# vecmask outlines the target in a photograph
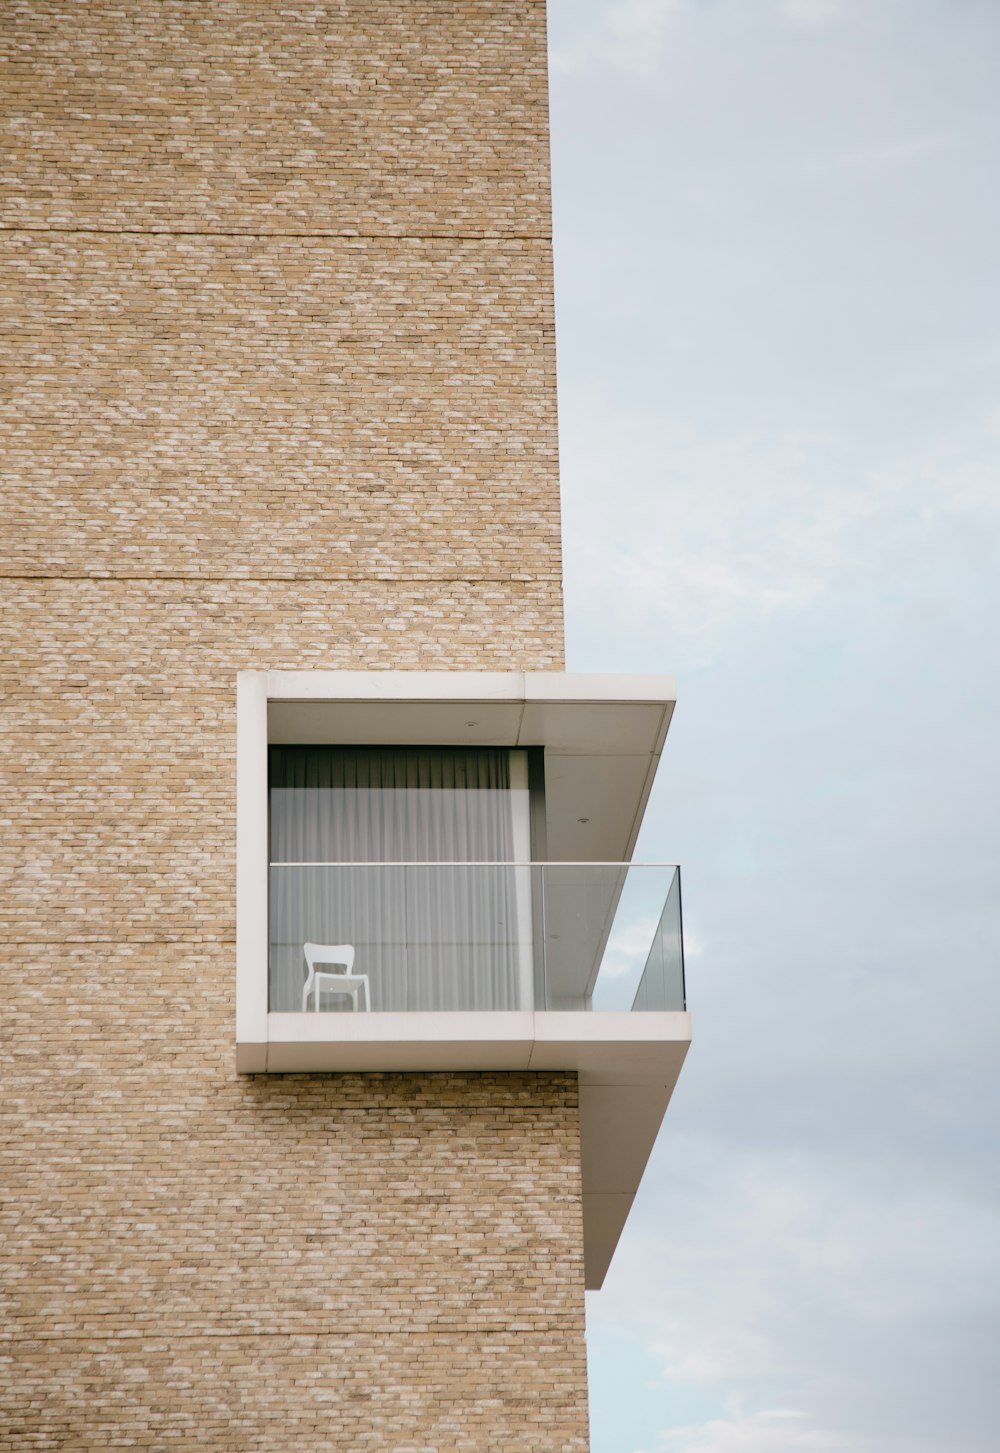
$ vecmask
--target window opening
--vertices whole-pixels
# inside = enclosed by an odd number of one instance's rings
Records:
[[[269,748],[270,926],[269,1005],[272,1011],[449,1010],[531,1008],[535,973],[532,928],[531,827],[528,755],[524,750],[274,745]],[[309,950],[316,973],[310,979],[305,945],[325,947],[330,961]]]

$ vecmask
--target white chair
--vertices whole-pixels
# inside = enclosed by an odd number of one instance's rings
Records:
[[[370,993],[368,975],[352,973],[355,955],[354,945],[326,945],[304,943],[304,954],[308,970],[308,976],[303,988],[302,1003],[303,1012],[307,1011],[310,994],[314,997],[314,1011],[319,1011],[321,994],[325,992],[351,996],[353,1009],[357,1011],[359,1007],[359,995],[364,995],[360,1007],[366,1011],[370,1009]],[[317,971],[316,963],[335,967],[327,971]]]

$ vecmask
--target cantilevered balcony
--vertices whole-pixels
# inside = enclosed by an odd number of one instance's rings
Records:
[[[601,1285],[691,1040],[685,994],[679,870],[629,862],[674,706],[670,678],[566,676],[560,673],[288,672],[242,672],[238,677],[237,1064],[240,1073],[575,1071],[579,1084],[586,1285]]]

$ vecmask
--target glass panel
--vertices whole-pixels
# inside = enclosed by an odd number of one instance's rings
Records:
[[[544,865],[544,958],[545,1008],[563,1010],[684,1009],[684,993],[678,868],[672,866],[580,863]]]
[[[303,1009],[346,1012],[367,1006],[374,1010],[511,1010],[533,1006],[533,975],[530,870],[512,865],[289,865],[271,866],[271,946],[269,1000],[272,1012],[295,1012]],[[338,994],[327,978],[319,1006],[312,992],[304,1006],[308,977],[305,945],[348,946],[353,952],[350,975],[367,979],[359,999],[349,992]],[[335,962],[328,968],[331,977],[339,971]]]
[[[673,867],[612,864],[417,863],[404,865],[279,863],[271,865],[271,929],[270,1008],[285,1012],[328,1012],[448,1010],[683,1010],[685,995],[679,870]],[[320,979],[310,979],[305,945],[324,945],[330,958],[320,963]]]
[[[684,962],[679,869],[675,869],[661,914],[657,924],[632,1006],[636,1010],[660,1010],[683,1009],[685,1004]]]
[[[546,864],[541,869],[544,900],[544,998],[539,1007],[551,1010],[580,1010],[589,1008],[627,871],[626,865],[581,863],[577,864]]]
[[[406,914],[406,869],[399,867],[296,865],[272,866],[270,872],[270,959],[269,1008],[276,1012],[301,1011],[308,972],[304,947],[306,943],[333,946],[348,945],[354,949],[353,973],[368,978],[366,1001],[371,1009],[411,1008],[406,1002],[408,925]],[[329,996],[319,1007],[332,1012],[345,1012],[355,1007],[352,995]]]

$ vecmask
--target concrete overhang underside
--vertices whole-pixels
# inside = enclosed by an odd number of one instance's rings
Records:
[[[513,1012],[487,1012],[328,1014],[269,1014],[267,1044],[239,1046],[238,1068],[250,1073],[496,1071],[576,1071],[579,1079],[585,1268],[586,1288],[600,1288],[624,1226],[690,1043],[690,1018],[686,1012]]]
[[[442,672],[275,672],[266,673],[268,742],[286,744],[524,747],[544,747],[547,856],[551,862],[624,862],[631,857],[676,700],[671,676],[614,674]]]

